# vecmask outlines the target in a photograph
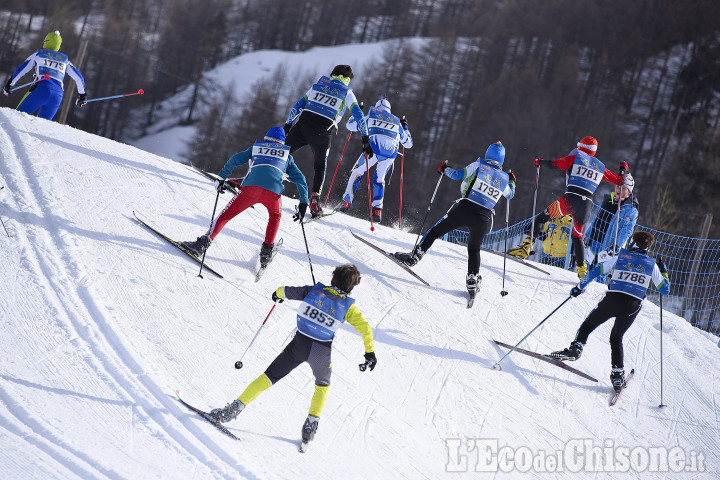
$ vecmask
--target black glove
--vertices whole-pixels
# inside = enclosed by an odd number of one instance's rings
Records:
[[[297,213],[293,216],[293,220],[296,221],[301,221],[303,220],[306,213],[309,204],[304,202],[299,204]]]
[[[86,94],[84,93],[80,94],[79,94],[76,100],[75,105],[80,108],[81,107],[86,103]]]
[[[405,116],[403,115],[401,119],[401,124],[404,129],[408,129],[408,123]]]
[[[578,287],[580,286],[576,286],[572,288],[570,294],[572,297],[576,297],[583,293],[583,290]]]
[[[367,157],[367,158],[371,158],[374,154],[374,152],[371,145],[370,144],[369,136],[365,135],[366,136],[362,136],[363,152]]]
[[[276,292],[273,292],[272,295],[272,300],[277,303],[281,303],[285,300],[284,299],[277,296]]]
[[[220,194],[224,193],[226,191],[226,187],[225,184],[226,180],[221,178],[220,178],[215,181],[215,187],[216,191]]]
[[[656,262],[658,266],[661,273],[662,274],[667,272],[666,268],[660,257],[659,256],[656,260]]]
[[[367,366],[370,370],[371,371],[373,371],[377,363],[377,361],[376,356],[374,352],[369,352],[371,353],[365,353],[364,356]]]
[[[445,169],[449,168],[448,161],[446,160],[439,164],[439,165],[437,169],[438,173],[438,174],[443,175]]]
[[[507,173],[509,177],[509,181],[516,183],[516,177],[514,173],[510,168],[507,172]]]
[[[364,110],[364,101],[360,101],[359,104],[359,108],[362,110]]]
[[[623,175],[627,172],[629,171],[629,166],[627,162],[623,162],[619,164],[619,170],[621,175]]]
[[[283,129],[285,133],[286,137],[290,131],[292,127],[292,123],[286,123],[285,125],[284,123]]]
[[[4,95],[8,96],[9,95],[13,92],[10,91],[11,86],[11,82],[12,78],[10,76],[7,81],[3,89],[3,91]]]

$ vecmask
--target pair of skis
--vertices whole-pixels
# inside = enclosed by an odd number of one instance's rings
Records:
[[[591,376],[577,369],[568,365],[562,361],[551,357],[548,355],[538,353],[520,348],[516,348],[513,350],[526,355],[546,362],[594,382],[598,382],[598,380]],[[625,384],[620,392],[614,392],[609,402],[609,406],[615,405],[627,385],[633,377],[635,371],[633,368],[625,380]],[[496,340],[493,340],[496,345],[512,350],[513,346]]]
[[[197,414],[219,430],[227,436],[235,440],[240,440],[240,438],[235,435],[216,418],[212,415],[188,403],[180,396],[179,389],[176,389],[175,393],[178,401],[183,405],[193,412]],[[310,443],[302,440],[301,441],[298,447],[299,452],[305,453],[308,449]]]
[[[221,274],[209,266],[193,253],[182,245],[182,243],[174,240],[163,233],[145,220],[141,219],[135,211],[133,211],[133,215],[138,222],[153,232],[158,236],[166,241],[180,250],[196,262],[203,265],[203,269],[209,271],[220,278],[224,278]],[[255,277],[256,282],[260,280],[270,262],[263,264],[261,263]],[[282,238],[276,242],[270,261],[274,258],[283,242]]]

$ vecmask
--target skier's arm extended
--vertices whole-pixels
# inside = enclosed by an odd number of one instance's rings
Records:
[[[292,123],[295,119],[295,118],[301,114],[307,103],[308,97],[311,94],[312,90],[311,88],[303,97],[298,100],[291,110],[285,123]]]
[[[354,303],[349,309],[344,319],[351,325],[362,335],[366,353],[374,352],[374,342],[372,328],[362,314],[357,306]]]
[[[287,169],[287,173],[289,180],[296,184],[298,191],[301,203],[309,203],[308,196],[308,190],[306,181],[305,177],[301,171],[296,165],[292,156],[290,156]]]
[[[308,294],[312,290],[313,286],[308,285],[308,286],[295,287],[291,286],[280,286],[275,292],[275,296],[280,299],[297,300],[303,300]]]
[[[349,109],[357,124],[357,128],[360,132],[362,136],[368,136],[369,134],[367,123],[364,115],[352,90],[348,90],[345,100],[346,105],[349,105]]]
[[[239,152],[230,157],[230,158],[223,167],[217,175],[225,180],[232,172],[236,167],[246,164],[252,156],[252,147],[250,147],[244,151]]]

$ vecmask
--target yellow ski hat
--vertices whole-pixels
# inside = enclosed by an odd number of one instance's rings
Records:
[[[43,48],[50,49],[55,51],[59,51],[62,42],[62,38],[59,31],[55,31],[49,33],[45,36],[43,44]]]

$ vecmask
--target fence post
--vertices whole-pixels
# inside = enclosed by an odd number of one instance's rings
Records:
[[[686,287],[683,293],[683,301],[681,310],[685,319],[692,325],[694,325],[693,319],[696,303],[691,300],[694,292],[696,279],[699,270],[702,257],[705,251],[706,240],[707,240],[713,216],[711,213],[706,213],[701,230],[691,268],[686,283]]]
[[[75,83],[70,81],[65,91],[61,106],[60,114],[57,120],[58,123],[65,124],[71,106],[74,102]],[[78,70],[83,68],[89,40],[82,38],[78,51],[77,57],[75,58],[76,62],[74,64]]]

